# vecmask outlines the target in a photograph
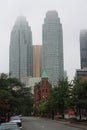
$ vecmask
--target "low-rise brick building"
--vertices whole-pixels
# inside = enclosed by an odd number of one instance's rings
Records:
[[[35,84],[34,89],[34,103],[36,103],[40,101],[47,101],[47,98],[49,94],[52,87],[48,79],[48,77],[45,71],[44,71],[42,75],[41,81],[39,83]]]

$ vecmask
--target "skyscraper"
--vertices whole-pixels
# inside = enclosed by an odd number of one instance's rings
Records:
[[[44,19],[44,23],[42,29],[42,41],[43,45],[42,50],[42,73],[45,70],[52,84],[56,84],[58,80],[62,77],[63,77],[64,72],[63,61],[63,40],[62,25],[60,22],[60,17],[59,19],[58,14],[55,10],[53,11],[48,11],[46,14],[46,18]]]
[[[81,30],[80,33],[80,57],[81,65],[81,69],[86,68],[87,68],[87,30]]]
[[[41,75],[41,50],[42,46],[40,45],[33,45],[33,77],[40,77]]]
[[[21,17],[18,17],[16,22],[13,28],[11,33],[10,46],[10,51],[9,58],[10,56],[9,60],[10,58],[9,64],[10,62],[9,66],[10,76],[13,77],[18,78],[16,79],[21,79],[23,77],[32,76],[32,72],[33,74],[32,69],[33,71],[32,66],[32,52],[33,54],[32,49],[32,35],[31,28],[29,27],[25,17],[23,16],[19,16]]]

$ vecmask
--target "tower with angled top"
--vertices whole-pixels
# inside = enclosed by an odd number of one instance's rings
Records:
[[[63,36],[62,25],[60,21],[60,17],[59,19],[58,14],[54,9],[53,11],[49,11],[46,13],[46,17],[45,17],[43,26],[42,27],[42,44],[43,42],[42,47],[42,73],[44,69],[47,72],[48,76],[49,79],[52,84],[56,84],[58,80],[64,76],[64,72],[63,57]]]
[[[9,66],[10,76],[13,77],[18,78],[16,79],[21,79],[23,77],[32,76],[32,65],[33,67],[32,62],[32,34],[30,26],[28,24],[28,22],[27,22],[25,17],[23,16],[19,16],[21,17],[18,17],[16,21],[14,26],[13,27],[11,32],[10,45],[9,61]]]

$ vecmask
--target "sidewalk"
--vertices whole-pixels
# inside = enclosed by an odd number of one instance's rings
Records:
[[[87,130],[87,123],[83,122],[71,122],[68,120],[63,119],[61,120],[55,119],[52,121],[55,121],[61,124],[67,125],[70,126],[77,128],[79,128],[83,130]],[[46,118],[46,119],[50,120],[48,119],[53,120],[50,118]],[[40,116],[40,118],[41,118],[41,117]]]
[[[57,121],[59,123],[66,125],[67,125],[78,128],[82,129],[87,130],[87,123],[79,123],[81,122],[76,123],[78,122],[72,123],[69,121],[58,120],[54,120]]]

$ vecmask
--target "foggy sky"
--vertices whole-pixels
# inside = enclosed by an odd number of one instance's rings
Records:
[[[67,70],[68,75],[69,79],[72,79],[75,74],[75,70],[80,68],[80,57],[79,38],[80,30],[83,29],[87,29],[87,0],[0,0],[0,73],[5,72],[3,73],[8,73],[9,71],[9,52],[10,38],[10,34],[13,26],[18,16],[22,15],[26,17],[26,19],[28,22],[29,26],[31,26],[32,33],[33,39],[33,44],[42,44],[42,24],[44,23],[44,19],[47,11],[50,10],[56,10],[58,13],[58,15],[62,24],[63,30],[63,37],[64,57],[64,69]]]

